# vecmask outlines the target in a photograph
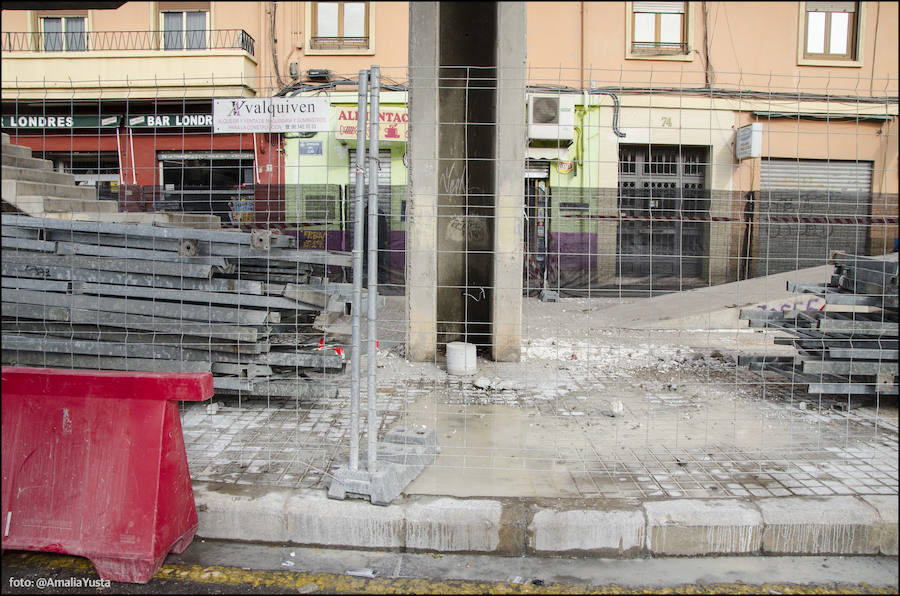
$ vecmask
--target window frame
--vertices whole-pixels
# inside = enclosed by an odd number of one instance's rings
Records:
[[[695,2],[685,1],[682,22],[682,43],[684,47],[684,53],[669,53],[653,54],[634,50],[634,36],[635,18],[634,3],[628,0],[625,4],[626,17],[625,22],[626,43],[625,54],[625,60],[644,60],[681,61],[690,62],[694,60],[693,27],[694,23],[693,12]],[[656,15],[655,22],[655,33],[657,40],[660,32],[661,13],[650,13]]]
[[[159,28],[159,49],[167,52],[188,51],[205,51],[211,49],[212,42],[211,21],[211,8],[160,8],[158,12]],[[195,31],[187,29],[187,13],[203,12],[205,15],[205,28],[203,32],[203,40],[204,46],[201,48],[187,48],[187,37],[190,31]],[[178,48],[166,48],[166,41],[167,32],[165,28],[165,14],[180,13],[182,16],[181,40],[182,47]]]
[[[67,53],[84,52],[88,51],[89,16],[85,14],[43,14],[37,15],[42,44],[38,51],[49,53]],[[61,22],[61,31],[59,32],[62,46],[57,50],[47,50],[47,35],[45,27],[45,19],[59,19]],[[69,49],[67,23],[68,19],[81,19],[84,27],[81,32],[83,48],[79,49]]]
[[[318,2],[305,2],[305,9],[306,22],[308,25],[305,29],[305,41],[304,54],[309,55],[375,55],[375,49],[375,2],[360,2],[365,5],[365,32],[368,42],[366,47],[358,47],[338,45],[331,47],[314,47],[318,24],[317,19]],[[342,33],[343,21],[342,16],[345,2],[338,0],[338,33]]]
[[[803,66],[863,67],[864,61],[863,52],[865,45],[866,2],[856,2],[856,9],[848,34],[848,57],[830,54],[808,54],[807,49],[808,33],[809,29],[807,3],[804,1],[799,3],[798,24],[798,45],[797,64]],[[832,11],[822,11],[826,13],[825,48],[828,49],[830,44],[830,36],[829,27]]]

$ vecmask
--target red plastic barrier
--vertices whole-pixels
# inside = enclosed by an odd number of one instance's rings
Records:
[[[168,552],[180,553],[191,543],[198,525],[177,400],[202,401],[214,395],[211,373],[147,373],[2,367],[2,548],[83,555],[93,562],[101,578],[121,582],[145,583],[159,570]]]

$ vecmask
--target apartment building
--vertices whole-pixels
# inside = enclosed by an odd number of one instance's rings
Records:
[[[892,250],[897,236],[898,148],[898,5],[885,2],[527,2],[527,140],[524,181],[526,286],[537,288],[544,283],[574,293],[604,289],[682,289],[822,263],[830,250],[877,254]],[[356,74],[373,63],[382,67],[381,240],[388,280],[403,285],[405,234],[408,112],[409,5],[389,2],[127,2],[115,10],[3,10],[3,130],[134,209],[206,210],[234,217],[236,195],[256,225],[277,225],[311,248],[349,248],[348,205],[354,185]],[[214,98],[314,95],[330,98],[332,131],[312,134],[214,134],[209,119]],[[470,3],[471,18],[496,9],[495,3]],[[458,84],[477,86],[481,71],[473,68]]]
[[[284,163],[282,135],[213,133],[212,102],[217,98],[251,98],[273,96],[304,80],[308,69],[323,63],[335,72],[366,67],[375,59],[406,63],[406,3],[386,3],[376,11],[369,3],[229,2],[183,2],[120,2],[116,8],[73,8],[9,9],[5,3],[2,15],[2,127],[16,143],[30,147],[38,156],[53,160],[58,169],[74,173],[79,183],[97,186],[99,197],[119,201],[122,210],[177,210],[216,213],[226,221],[236,216],[266,222],[252,214],[283,211]],[[374,53],[378,38],[382,52]]]

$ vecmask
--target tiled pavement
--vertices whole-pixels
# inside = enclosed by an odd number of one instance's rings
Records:
[[[390,369],[379,372],[378,409],[381,433],[398,424],[424,424],[436,429],[442,452],[407,492],[464,496],[554,496],[640,499],[650,497],[714,497],[898,494],[897,403],[841,410],[834,401],[811,396],[773,376],[714,363],[696,370],[667,371],[668,384],[657,377],[638,382],[634,379],[595,375],[553,364],[538,384],[528,384],[529,372],[518,375],[526,381],[483,390],[426,364],[419,378]],[[183,406],[183,430],[193,480],[298,488],[327,488],[329,472],[348,460],[349,375],[327,378],[327,397],[311,400],[214,398],[215,405],[191,403]]]

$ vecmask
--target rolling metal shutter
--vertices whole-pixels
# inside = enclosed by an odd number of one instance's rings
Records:
[[[868,254],[869,227],[862,218],[870,214],[872,201],[871,190],[873,163],[865,161],[805,160],[787,159],[762,159],[760,176],[759,218],[754,233],[755,275],[765,275],[826,264],[830,251],[839,250],[855,254]]]
[[[549,179],[550,171],[550,161],[544,160],[536,160],[528,159],[526,162],[524,174],[526,179],[530,179],[534,178],[541,179]]]
[[[389,149],[379,150],[379,160],[378,181],[379,187],[391,186],[391,153]],[[355,189],[356,177],[356,150],[351,148],[349,152],[349,183],[352,189]],[[364,180],[368,183],[368,150],[366,153],[366,169],[364,173]]]
[[[765,191],[788,191],[792,190],[805,191],[827,190],[831,192],[848,193],[869,193],[871,189],[872,172],[873,162],[857,161],[785,160],[764,160],[762,161],[760,190]]]

